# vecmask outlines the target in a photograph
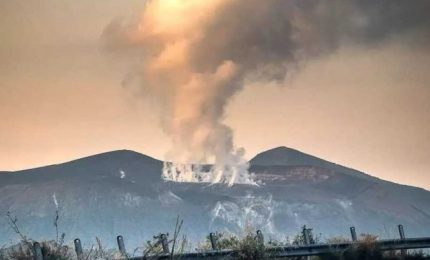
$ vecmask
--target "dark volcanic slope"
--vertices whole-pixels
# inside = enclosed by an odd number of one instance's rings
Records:
[[[6,172],[6,174],[0,174],[0,187],[11,184],[47,182],[49,181],[69,179],[80,179],[87,180],[114,177],[121,177],[120,170],[127,171],[137,180],[151,182],[160,180],[160,167],[162,167],[162,162],[147,156],[133,151],[125,150],[120,150],[100,154],[84,158],[61,164],[20,171],[14,172]],[[141,174],[144,170],[145,174]]]
[[[259,186],[235,185],[231,188],[219,185],[162,182],[160,178],[163,162],[132,151],[116,151],[97,155],[62,164],[11,173],[6,172],[0,173],[0,213],[11,212],[19,218],[19,224],[23,232],[36,239],[52,239],[55,233],[53,222],[55,210],[54,196],[61,210],[60,229],[65,232],[67,242],[79,236],[87,246],[93,244],[97,235],[108,245],[113,246],[117,234],[125,235],[127,245],[131,248],[139,245],[159,232],[172,232],[177,215],[184,219],[184,230],[192,241],[202,240],[209,231],[219,230],[239,233],[244,226],[249,224],[264,231],[268,236],[282,238],[296,234],[302,224],[309,225],[324,236],[339,235],[348,235],[348,227],[353,225],[361,232],[377,233],[383,237],[396,236],[395,226],[400,223],[404,224],[408,236],[430,236],[430,192],[417,188],[400,185],[378,179],[357,171],[325,161],[289,148],[281,147],[261,153],[251,160],[251,170],[259,181],[265,183]],[[0,245],[17,238],[4,219],[0,218]]]
[[[343,174],[352,176],[372,181],[376,181],[376,178],[370,176],[356,170],[349,168],[330,162],[324,160],[308,154],[290,148],[284,147],[278,147],[261,153],[256,155],[250,162],[251,165],[266,166],[304,166],[309,167],[311,166],[332,171],[338,172]]]

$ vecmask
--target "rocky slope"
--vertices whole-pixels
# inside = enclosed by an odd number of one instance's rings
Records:
[[[328,162],[286,147],[280,147],[259,154],[250,161],[250,169],[263,184],[259,186],[235,185],[230,188],[220,185],[163,182],[160,177],[163,162],[138,153],[125,150],[105,153],[62,164],[16,172],[0,172],[0,215],[9,211],[19,219],[18,223],[23,233],[35,239],[51,239],[56,236],[53,224],[57,200],[60,210],[60,231],[66,232],[66,242],[79,237],[87,248],[93,244],[97,235],[107,246],[115,246],[115,235],[122,234],[129,249],[136,247],[160,232],[173,232],[175,221],[178,214],[184,221],[184,231],[192,242],[201,241],[210,231],[224,231],[238,233],[247,225],[263,230],[265,236],[280,239],[293,236],[305,224],[312,227],[317,234],[321,233],[322,237],[339,236],[349,236],[349,226],[355,226],[358,232],[375,233],[383,237],[397,237],[396,224],[404,224],[407,236],[430,236],[430,192],[418,188],[396,184],[378,179],[352,169]],[[0,220],[0,245],[15,242],[17,237],[3,216]]]

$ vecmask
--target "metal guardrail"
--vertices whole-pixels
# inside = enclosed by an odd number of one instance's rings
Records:
[[[356,246],[360,245],[360,242],[345,242],[343,243],[320,244],[305,246],[292,246],[277,248],[265,248],[269,256],[278,257],[290,257],[307,256],[322,255],[332,253],[341,253],[347,250]],[[387,240],[376,241],[375,244],[381,251],[390,251],[407,249],[411,249],[430,248],[430,237],[426,237],[422,238],[396,239]]]
[[[311,244],[308,228],[304,227],[303,232],[304,241],[305,245],[293,245],[278,247],[264,247],[264,238],[262,233],[259,229],[255,238],[260,247],[256,250],[261,250],[261,254],[268,258],[280,258],[297,257],[312,256],[330,254],[339,254],[362,244],[358,241],[354,226],[350,228],[351,234],[351,242],[332,243],[320,244]],[[430,237],[414,238],[405,238],[403,226],[398,225],[399,235],[399,239],[392,239],[375,241],[375,246],[382,251],[391,251],[400,250],[402,255],[406,254],[406,249],[417,249],[430,248]],[[176,254],[173,257],[185,260],[190,259],[234,259],[238,257],[241,252],[237,250],[217,250],[216,238],[212,232],[209,236],[212,250],[204,252],[195,252]],[[158,237],[159,242],[163,249],[163,253],[157,255],[149,256],[127,257],[123,236],[117,236],[117,242],[119,251],[123,260],[170,259],[172,258],[169,249],[169,245],[166,234],[162,234]],[[75,250],[78,260],[84,260],[84,255],[80,239],[74,239]],[[39,243],[35,242],[34,245],[35,251],[34,260],[44,260],[42,255]]]
[[[303,246],[293,246],[265,248],[264,254],[266,258],[283,258],[294,257],[313,256],[329,254],[336,254],[341,253],[360,244],[360,242],[347,242],[345,243],[319,244]],[[374,244],[382,251],[388,251],[408,249],[430,248],[430,237],[423,238],[411,238],[402,240],[400,239],[384,240],[378,241]],[[218,251],[211,251],[199,253],[197,252],[181,254],[173,256],[181,259],[217,259],[221,258],[226,259],[234,259],[239,256],[240,251],[230,250],[222,250]],[[164,255],[141,257],[131,257],[126,259],[133,260],[160,259],[167,259],[171,258],[171,254],[164,254]]]

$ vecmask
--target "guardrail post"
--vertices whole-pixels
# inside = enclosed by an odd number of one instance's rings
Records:
[[[398,225],[398,228],[401,241],[402,240],[406,239],[405,238],[404,230],[403,225]]]
[[[264,237],[261,230],[257,230],[257,242],[259,246],[264,246]]]
[[[121,254],[121,256],[126,257],[127,255],[125,247],[124,242],[123,236],[119,235],[118,237],[117,235],[117,242],[118,248]]]
[[[309,229],[307,229],[306,225],[304,225],[302,231],[303,241],[305,245],[309,245],[310,244]]]
[[[162,245],[163,251],[163,252],[167,254],[170,253],[169,247],[167,239],[167,235],[165,234],[161,234],[160,237],[160,241]]]
[[[355,242],[357,241],[357,237],[355,227],[350,227],[350,230],[352,241]]]
[[[257,230],[256,232],[257,250],[257,258],[259,259],[263,259],[264,253],[264,238],[263,234],[261,230]]]
[[[209,236],[212,249],[213,250],[217,250],[216,242],[216,238],[214,233],[210,233]]]
[[[302,233],[303,239],[305,241],[303,241],[305,245],[310,245],[311,243],[310,239],[309,230],[306,226],[305,224],[303,227]],[[306,260],[310,260],[311,259],[310,256],[306,256],[305,258]]]
[[[43,256],[41,247],[39,243],[38,242],[34,242],[33,246],[34,254],[34,260],[43,260]]]
[[[403,225],[399,224],[401,225],[398,225],[399,235],[401,240],[405,240],[405,235]],[[407,254],[407,250],[405,249],[403,249],[400,251],[402,256],[405,256]]]
[[[84,260],[83,252],[81,242],[79,238],[78,238],[74,240],[75,251],[77,256],[77,259],[80,260]]]

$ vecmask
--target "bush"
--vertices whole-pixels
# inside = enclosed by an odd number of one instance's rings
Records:
[[[42,253],[44,260],[64,260],[73,259],[73,251],[69,247],[65,246],[59,244],[54,241],[45,241],[40,244]],[[27,260],[33,259],[34,255],[34,251],[33,244],[27,241],[28,242],[21,242],[17,244],[3,250],[1,259]]]
[[[303,231],[299,233],[293,238],[293,240],[292,244],[295,245],[302,245],[306,244],[305,241],[305,232],[307,232],[309,237],[309,244],[317,244],[319,243],[321,239],[320,238],[321,235],[318,236],[314,235],[312,229],[306,227],[306,225],[304,225],[301,230]]]
[[[238,259],[262,259],[264,256],[264,241],[259,241],[255,233],[252,232],[251,229],[247,228],[242,236],[238,237],[233,235],[228,235],[224,233],[218,232],[214,234],[215,237],[217,250],[222,250],[229,249],[233,250],[238,251]],[[196,251],[201,252],[212,250],[210,236],[208,235],[203,243],[199,245]]]
[[[341,253],[334,253],[319,257],[319,259],[324,260],[411,260],[430,259],[430,257],[426,256],[423,252],[415,252],[409,253],[405,255],[401,255],[399,251],[387,251],[385,252],[381,251],[377,244],[378,236],[373,235],[369,234],[361,234],[357,244],[345,251]],[[345,242],[343,241],[337,241],[340,242]],[[329,240],[335,242],[335,241]]]

